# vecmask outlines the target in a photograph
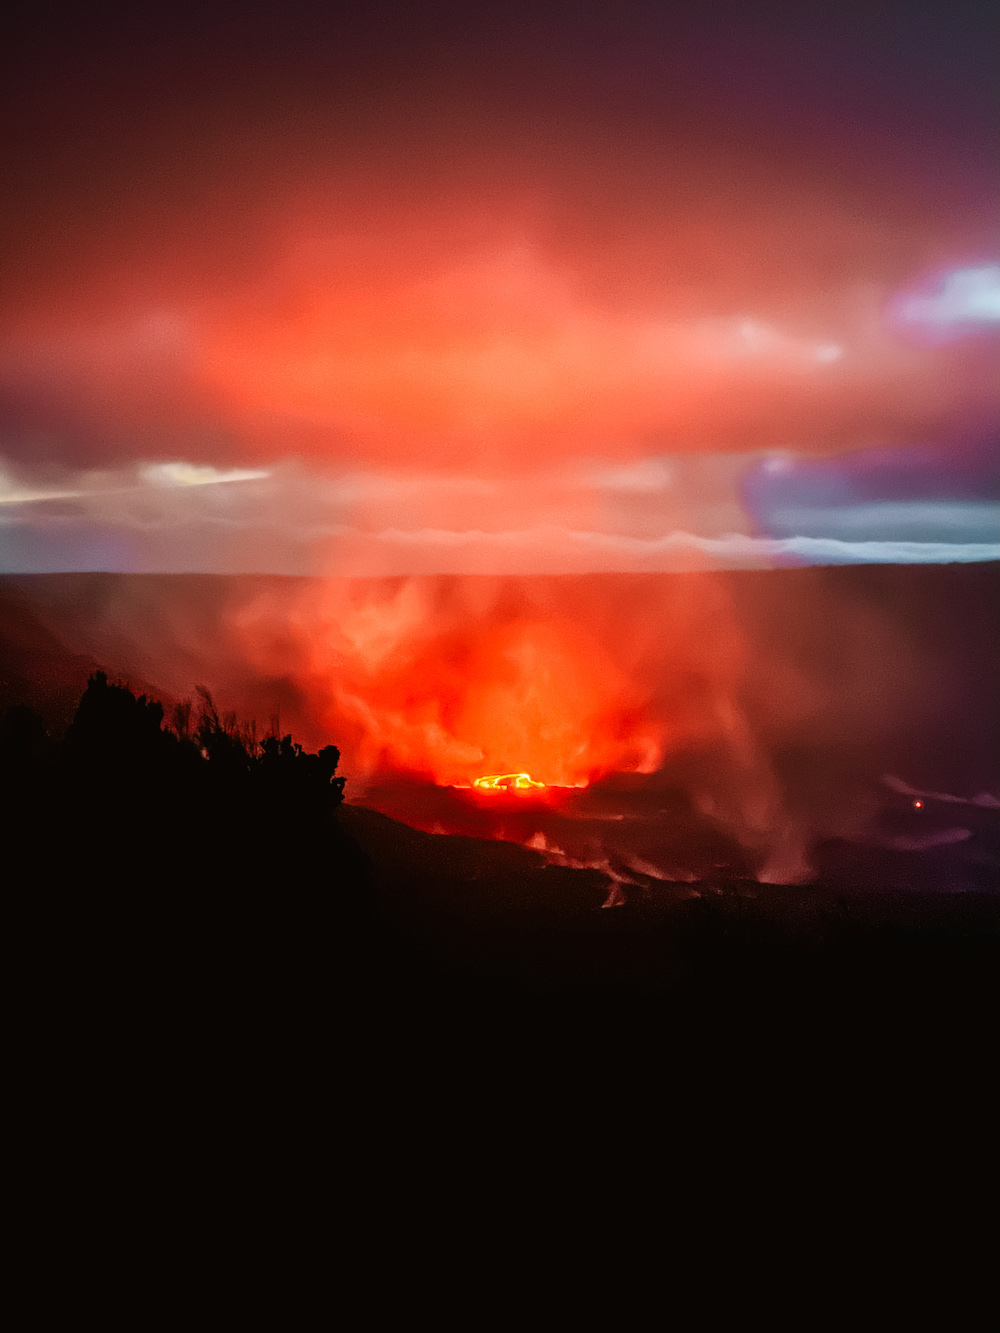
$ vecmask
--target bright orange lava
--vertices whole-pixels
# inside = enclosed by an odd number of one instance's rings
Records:
[[[511,789],[524,790],[535,788],[544,788],[546,784],[532,780],[529,774],[522,772],[485,776],[474,779],[473,786],[487,790]]]

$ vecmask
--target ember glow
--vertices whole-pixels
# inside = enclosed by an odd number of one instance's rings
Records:
[[[528,773],[520,772],[507,774],[484,776],[473,780],[473,787],[485,790],[512,790],[521,791],[533,789],[544,789],[546,784],[533,781]]]

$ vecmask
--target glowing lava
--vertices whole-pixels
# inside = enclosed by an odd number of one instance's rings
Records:
[[[528,773],[519,772],[506,774],[483,776],[473,780],[473,786],[487,790],[525,790],[535,788],[545,788],[545,783],[533,781]]]

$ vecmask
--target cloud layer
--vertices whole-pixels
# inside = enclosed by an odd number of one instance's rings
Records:
[[[28,16],[12,35],[3,87],[14,130],[1,147],[6,188],[0,219],[0,466],[11,473],[0,512],[0,567],[323,571],[451,567],[674,568],[678,562],[929,557],[992,549],[996,514],[981,457],[997,456],[1000,398],[994,71],[980,11],[963,0],[847,17],[812,8],[781,19],[723,0],[684,13],[650,2],[600,16],[516,4],[501,24],[489,11],[373,4],[351,13],[292,1],[280,11],[129,10],[103,25],[66,13],[58,26]],[[892,485],[865,489],[861,459],[900,453]]]
[[[4,572],[110,571],[381,575],[455,573],[570,573],[725,568],[767,568],[788,563],[962,562],[1000,558],[1000,504],[980,501],[930,500],[783,508],[769,517],[773,536],[755,532],[739,498],[747,460],[732,456],[652,458],[628,465],[597,461],[506,477],[390,471],[341,473],[288,462],[270,469],[223,469],[184,463],[141,464],[133,468],[33,477],[23,469],[0,475],[0,569]]]

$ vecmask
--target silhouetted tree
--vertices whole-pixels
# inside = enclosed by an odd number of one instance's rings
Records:
[[[109,682],[105,672],[97,672],[90,679],[66,735],[66,745],[68,753],[86,758],[87,762],[135,762],[162,751],[166,735],[162,730],[164,712],[162,704],[143,695],[136,697],[128,687]]]

